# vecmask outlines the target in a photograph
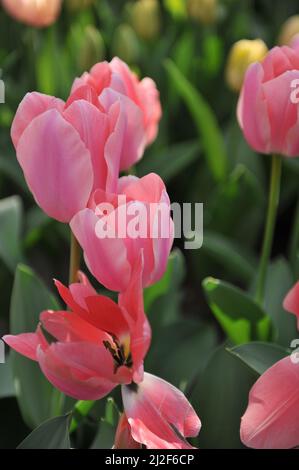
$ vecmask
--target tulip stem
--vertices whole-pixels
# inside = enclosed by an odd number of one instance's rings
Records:
[[[262,251],[259,268],[257,281],[256,300],[259,304],[263,304],[267,270],[271,252],[273,240],[276,218],[279,200],[282,158],[278,155],[273,155],[272,158],[270,187],[269,192],[268,209],[263,242]]]
[[[81,252],[81,248],[77,240],[72,232],[71,232],[70,253],[70,257],[69,278],[69,284],[71,284],[77,281],[77,275],[78,271],[80,268]]]

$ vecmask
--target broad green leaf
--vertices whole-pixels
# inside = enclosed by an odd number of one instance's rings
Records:
[[[291,269],[287,262],[284,258],[279,258],[270,264],[267,275],[265,290],[265,308],[272,320],[275,330],[276,335],[275,340],[280,344],[286,347],[290,347],[291,341],[298,336],[296,321],[296,317],[283,309],[283,301],[290,288],[294,285],[294,281]]]
[[[210,255],[215,261],[223,266],[229,272],[236,276],[240,280],[249,283],[255,275],[257,263],[252,254],[250,254],[237,242],[218,233],[205,230],[202,250]]]
[[[165,62],[165,66],[169,76],[170,81],[175,85],[177,91],[187,105],[196,125],[198,131],[201,144],[210,170],[216,181],[221,181],[225,180],[227,173],[227,167],[228,161],[225,149],[225,143],[214,114],[209,105],[200,93],[184,76],[170,59]]]
[[[245,343],[251,340],[267,340],[270,334],[271,326],[270,318],[265,313],[259,305],[247,294],[240,289],[228,283],[212,278],[206,278],[203,282],[203,286],[210,308],[230,340],[237,344]]]
[[[138,175],[143,176],[150,172],[154,172],[160,175],[161,177],[166,183],[179,174],[188,166],[197,159],[200,151],[199,143],[192,141],[176,144],[166,149],[153,152],[143,158],[138,165]]]
[[[12,351],[11,354],[12,368],[18,401],[24,420],[32,429],[47,419],[59,414],[61,394],[49,383],[43,375],[37,363],[26,358]],[[16,272],[12,294],[10,314],[10,322],[11,334],[17,334],[35,331],[39,320],[40,313],[44,310],[50,309],[57,310],[59,306],[54,298],[41,281],[30,268],[24,265],[18,265]]]
[[[242,447],[239,436],[240,430],[240,420],[245,411],[248,401],[248,394],[256,379],[256,375],[233,357],[226,351],[224,346],[221,346],[213,355],[208,362],[204,372],[193,391],[191,398],[191,402],[195,408],[200,414],[202,425],[198,443],[199,448],[231,448],[236,449]]]
[[[11,271],[14,272],[15,269],[18,262],[22,261],[21,237],[22,215],[22,206],[21,199],[17,196],[13,196],[8,198],[0,200],[0,256]]]
[[[98,432],[91,446],[91,449],[112,449],[114,442],[116,430],[116,427],[111,425],[111,424],[102,419],[100,423],[100,427]]]
[[[179,306],[181,298],[181,292],[180,287],[185,275],[185,260],[180,250],[176,249],[170,255],[167,269],[164,275],[160,281],[152,286],[144,290],[145,311],[151,316],[151,322],[153,329],[158,328],[163,325],[168,325],[179,318]]]
[[[151,347],[145,360],[146,370],[160,376],[184,390],[187,390],[190,384],[203,370],[212,351],[215,347],[217,343],[217,337],[215,329],[209,325],[185,319],[165,327],[154,330]]]
[[[245,344],[231,348],[227,348],[228,352],[235,356],[249,367],[253,371],[259,375],[261,375],[269,368],[277,362],[288,355],[288,351],[279,345],[271,343],[255,342],[250,342],[252,343]]]
[[[68,414],[64,416],[59,416],[48,420],[43,423],[33,430],[18,447],[18,449],[71,449],[69,434],[70,413]]]

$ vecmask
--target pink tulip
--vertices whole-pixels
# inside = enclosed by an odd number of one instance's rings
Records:
[[[143,445],[150,449],[190,449],[194,448],[186,441],[186,437],[196,437],[200,431],[201,425],[200,420],[191,405],[182,392],[167,382],[151,374],[145,373],[143,381],[137,385],[136,384],[126,385],[122,385],[122,395],[125,413],[130,426],[133,439]]]
[[[40,207],[51,217],[62,222],[69,222],[78,211],[86,207],[93,191],[99,188],[110,192],[116,190],[121,158],[126,158],[125,152],[131,152],[130,142],[135,142],[135,137],[131,137],[127,131],[127,116],[130,115],[136,126],[141,126],[141,120],[138,122],[138,107],[128,100],[111,97],[112,91],[107,89],[100,101],[92,88],[86,85],[79,88],[71,95],[66,103],[57,98],[34,92],[27,94],[20,104],[12,125],[11,134],[19,162],[23,170],[27,183]]]
[[[110,88],[116,93],[127,97],[135,103],[141,111],[143,120],[143,125],[145,133],[145,139],[142,146],[136,149],[136,151],[121,161],[121,170],[127,169],[141,158],[145,145],[151,144],[156,138],[158,131],[158,126],[162,113],[159,97],[159,93],[153,80],[147,77],[140,81],[134,73],[130,71],[129,67],[122,61],[116,57],[110,63],[104,62],[99,63],[94,66],[89,73],[84,73],[81,78],[76,79],[73,86],[73,90],[85,84],[91,85],[96,91],[99,96],[106,93],[106,89]]]
[[[291,157],[299,155],[299,123],[298,100],[293,100],[295,81],[299,79],[299,56],[295,49],[285,46],[272,48],[263,61],[252,64],[247,71],[238,103],[238,120],[248,144],[256,151],[267,154],[273,153]]]
[[[84,251],[85,260],[90,271],[106,288],[121,292],[126,290],[131,278],[136,261],[141,255],[143,260],[143,267],[142,286],[146,287],[158,281],[165,271],[173,240],[173,224],[170,214],[170,204],[164,183],[158,175],[152,173],[140,179],[134,176],[119,178],[118,195],[105,193],[99,190],[94,193],[93,200],[93,208],[87,208],[75,215],[70,224],[74,234]],[[103,204],[110,203],[110,209],[106,215],[98,210]],[[139,228],[141,233],[133,233],[135,227]],[[108,227],[110,233],[105,232]]]
[[[299,364],[296,358],[289,356],[276,363],[261,376],[250,391],[248,407],[242,419],[240,432],[242,441],[246,446],[261,449],[282,449],[293,448],[299,446]],[[287,295],[284,301],[284,308],[293,313],[299,318],[299,282],[290,291]]]
[[[126,413],[122,413],[121,417],[120,417],[116,432],[114,444],[113,448],[116,449],[141,449],[142,445],[134,440],[132,436],[131,429],[130,425],[125,414]]]
[[[37,27],[43,27],[48,26],[55,22],[60,12],[61,4],[61,0],[2,0],[2,4],[8,13],[17,20],[29,25]]]
[[[40,323],[35,333],[26,333],[15,336],[8,335],[3,338],[6,343],[22,355],[38,362],[43,373],[52,384],[64,393],[76,399],[89,400],[95,400],[104,396],[120,383],[130,384],[133,380],[137,383],[143,379],[143,360],[149,346],[151,337],[150,327],[143,310],[143,301],[140,281],[141,271],[141,264],[136,270],[127,291],[119,297],[119,306],[108,298],[97,294],[84,275],[79,276],[81,282],[70,285],[69,289],[56,280],[56,285],[63,299],[72,311],[45,311],[40,314]],[[49,335],[54,341],[48,340]]]

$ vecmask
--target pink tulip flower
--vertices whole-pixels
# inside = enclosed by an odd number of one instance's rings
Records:
[[[258,380],[250,391],[248,407],[242,419],[240,433],[242,441],[246,446],[261,449],[285,449],[294,448],[299,446],[299,362],[296,352],[293,356],[288,356],[279,361],[266,371]],[[286,297],[284,303],[284,308],[293,313],[299,318],[299,282],[291,290]]]
[[[131,429],[132,438],[136,441],[150,449],[190,449],[194,448],[186,441],[186,437],[196,437],[200,431],[201,423],[199,418],[190,404],[182,392],[167,382],[151,374],[145,373],[143,381],[137,385],[133,384],[129,385],[122,385],[122,396],[125,413]]]
[[[2,0],[2,4],[5,9],[11,16],[17,20],[29,25],[37,27],[45,27],[53,24],[56,20],[60,12],[61,6],[61,0]]]
[[[149,346],[151,338],[151,333],[149,324],[143,310],[143,301],[140,280],[141,270],[138,266],[126,293],[120,295],[118,305],[107,297],[97,294],[84,275],[80,275],[80,283],[71,284],[69,289],[56,280],[56,286],[61,296],[72,311],[43,311],[40,316],[40,322],[35,333],[26,333],[15,336],[9,334],[3,338],[6,343],[22,355],[38,362],[43,373],[52,384],[66,394],[76,399],[89,400],[95,400],[104,396],[119,384],[124,383],[129,384],[133,381],[137,383],[143,379],[143,360]]]
[[[93,207],[85,209],[76,214],[70,224],[73,232],[83,250],[86,263],[89,269],[99,282],[109,289],[121,292],[126,290],[131,278],[135,263],[140,255],[143,259],[143,267],[142,286],[146,287],[158,281],[164,273],[173,241],[173,222],[170,216],[170,204],[164,183],[158,175],[152,173],[140,179],[133,176],[119,178],[118,194],[108,194],[98,190],[93,195]],[[99,209],[103,205],[105,209],[109,203],[108,213]],[[141,231],[135,233],[135,227]]]
[[[67,288],[56,280],[56,285],[62,298],[72,311],[46,311],[40,314],[40,323],[35,333],[26,333],[15,336],[6,334],[3,339],[8,345],[21,354],[37,362],[45,376],[54,386],[67,395],[79,400],[96,400],[102,398],[121,383],[126,420],[121,420],[116,438],[115,447],[137,448],[140,443],[151,449],[192,449],[191,445],[184,438],[194,437],[199,433],[201,423],[194,410],[181,391],[164,381],[143,371],[143,360],[148,350],[151,338],[150,327],[143,310],[143,301],[141,285],[141,263],[137,263],[130,285],[125,293],[120,294],[118,305],[108,298],[97,294],[84,275],[80,274],[80,283],[74,283]]]
[[[151,144],[156,138],[158,131],[158,125],[162,115],[159,93],[153,80],[147,77],[140,81],[134,73],[130,71],[129,67],[122,61],[116,57],[110,63],[106,62],[99,63],[94,66],[89,73],[84,73],[81,77],[76,79],[73,85],[73,90],[85,84],[91,85],[96,91],[99,96],[106,93],[107,87],[115,91],[113,92],[129,97],[138,107],[142,113],[145,136],[145,140],[142,147],[138,149],[139,151],[122,160],[121,165],[121,170],[127,169],[139,160],[143,153],[145,145]]]
[[[131,154],[140,135],[138,128],[142,127],[142,120],[137,106],[125,97],[109,99],[112,91],[107,88],[105,96],[99,98],[90,86],[86,85],[76,89],[65,103],[60,99],[34,92],[26,95],[19,106],[12,125],[11,134],[19,162],[22,168],[28,185],[38,204],[49,216],[62,222],[69,222],[76,213],[87,206],[92,192],[98,188],[110,192],[116,190],[121,158],[127,158],[126,153]],[[128,115],[133,123],[130,130],[133,134],[128,133]]]
[[[298,97],[296,80],[299,80],[299,56],[295,49],[285,46],[272,48],[262,62],[258,62],[250,65],[247,71],[238,103],[238,120],[248,144],[256,151],[267,154],[273,153],[291,157],[299,155],[299,126]]]

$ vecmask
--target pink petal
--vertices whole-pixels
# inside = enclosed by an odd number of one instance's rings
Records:
[[[117,385],[113,379],[113,363],[112,356],[105,348],[91,344],[82,342],[80,343],[52,343],[50,347],[45,351],[38,349],[37,357],[42,371],[50,382],[57,388],[67,395],[79,400],[96,400],[101,398],[106,395]]]
[[[250,146],[252,146],[257,152],[267,153],[271,150],[269,146],[270,132],[270,125],[267,110],[266,103],[262,93],[263,69],[261,63],[254,63],[248,68],[239,100],[238,107],[238,115],[239,123]]]
[[[56,97],[50,96],[36,92],[27,93],[19,105],[11,127],[11,136],[14,145],[16,149],[20,138],[24,131],[33,119],[50,109],[56,109],[61,112],[64,107],[64,102]]]
[[[119,338],[128,334],[129,330],[128,324],[121,310],[118,305],[109,298],[101,295],[91,297],[87,298],[86,301],[88,308],[88,312],[85,316],[85,319],[91,324],[98,328]]]
[[[92,189],[93,181],[93,173],[90,154],[76,130],[61,116],[59,112],[53,109],[46,112],[33,120],[22,134],[17,147],[17,157],[25,175],[26,180],[37,202],[48,215],[62,222],[69,222],[75,213],[86,206]]]
[[[284,309],[296,315],[297,316],[298,328],[299,331],[299,280],[288,293],[285,298],[283,304]]]
[[[122,387],[122,394],[125,412],[129,422],[134,440],[143,444],[152,449],[192,449],[192,446],[183,438],[187,436],[196,436],[200,429],[201,423],[195,412],[183,394],[183,393],[163,380],[149,374],[145,374],[143,382],[137,386],[126,386]]]
[[[86,209],[77,213],[71,222],[71,228],[84,251],[84,255],[87,265],[94,276],[108,289],[118,291],[122,291],[127,287],[131,274],[131,267],[127,259],[127,251],[123,240],[116,238],[99,238],[96,233],[96,225],[99,219],[91,209]]]
[[[60,342],[65,342],[86,341],[97,344],[100,344],[107,339],[107,335],[102,331],[98,329],[74,313],[63,311],[46,311],[41,313],[40,320],[45,330]]]
[[[93,169],[94,180],[93,185],[93,189],[106,189],[107,173],[108,173],[107,164],[104,156],[106,143],[110,134],[110,126],[109,117],[98,109],[92,104],[83,100],[76,100],[67,109],[64,114],[65,119],[77,130],[82,140],[85,144],[90,153]],[[116,166],[115,174],[119,172],[119,165],[116,157],[114,163]]]
[[[120,179],[121,188],[124,195],[133,200],[148,202],[160,202],[162,194],[165,190],[165,185],[162,179],[155,173],[151,173],[141,178],[124,177]]]
[[[262,449],[282,449],[293,448],[299,445],[299,365],[292,362],[290,357],[286,357],[278,362],[264,373],[258,380],[250,391],[249,398],[249,405],[242,419],[241,426],[241,439],[245,446]]]
[[[83,85],[78,88],[72,93],[71,94],[66,103],[65,108],[69,107],[72,103],[79,100],[83,100],[88,102],[96,107],[101,111],[103,111],[102,106],[101,108],[100,104],[97,93],[96,93],[95,89],[88,85]]]
[[[22,355],[32,360],[37,361],[36,352],[38,347],[40,343],[40,339],[36,333],[25,333],[17,335],[6,335],[2,338],[4,342],[8,345],[13,349]]]
[[[100,102],[107,112],[111,107],[111,106],[117,102],[120,104],[120,112],[125,116],[125,129],[124,138],[122,146],[122,154],[120,162],[120,170],[125,170],[129,168],[134,164],[142,157],[145,147],[145,134],[142,122],[143,118],[140,108],[129,98],[107,87],[100,96]]]

